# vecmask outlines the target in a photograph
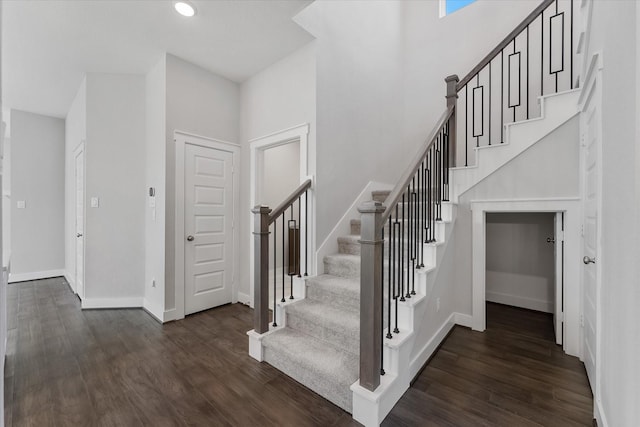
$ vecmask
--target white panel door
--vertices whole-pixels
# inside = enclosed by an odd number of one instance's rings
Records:
[[[554,320],[555,336],[557,345],[562,345],[563,341],[563,324],[564,318],[563,307],[564,275],[563,271],[564,255],[564,246],[563,213],[559,212],[555,214],[554,223],[554,237],[555,241],[554,246],[555,278]]]
[[[185,315],[215,307],[232,301],[233,269],[233,197],[232,176],[233,156],[231,152],[194,145],[186,144],[185,151]]]
[[[599,318],[600,282],[598,261],[599,233],[598,211],[599,203],[599,162],[601,141],[600,116],[600,83],[598,78],[592,85],[582,90],[592,90],[582,115],[583,125],[582,141],[584,148],[584,167],[583,250],[583,286],[584,300],[583,305],[584,327],[584,345],[583,358],[592,390],[597,398],[597,369],[599,342]]]
[[[84,298],[84,199],[84,149],[82,148],[75,152],[75,232],[76,230],[75,270],[76,292],[80,298]]]

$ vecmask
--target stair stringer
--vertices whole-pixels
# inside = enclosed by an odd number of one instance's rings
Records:
[[[458,322],[468,327],[468,318],[452,311],[443,325],[436,329],[436,333],[425,339],[421,338],[420,330],[425,326],[423,321],[429,307],[435,304],[432,297],[437,290],[447,286],[439,277],[440,269],[446,256],[454,256],[447,252],[455,227],[456,213],[455,203],[446,203],[447,207],[443,211],[443,221],[438,224],[442,231],[438,234],[444,238],[438,242],[425,245],[425,256],[429,250],[433,253],[433,265],[426,264],[423,272],[418,273],[416,291],[417,295],[399,304],[399,334],[394,334],[392,339],[383,338],[383,361],[385,373],[380,379],[380,386],[372,392],[362,387],[356,381],[351,387],[353,394],[353,418],[366,426],[378,426],[410,386],[410,382],[424,363],[433,353],[452,327]]]
[[[581,89],[575,89],[567,91],[538,97],[541,104],[541,116],[529,120],[505,124],[505,142],[501,144],[495,144],[476,148],[476,165],[465,167],[451,168],[450,173],[452,184],[452,200],[457,203],[460,196],[527,149],[544,138],[556,129],[578,114],[578,109],[577,105]]]

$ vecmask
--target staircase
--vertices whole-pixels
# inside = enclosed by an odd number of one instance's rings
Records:
[[[539,86],[527,84],[526,91],[518,85],[518,99],[503,99],[501,90],[511,83],[511,64],[497,86],[495,82],[504,57],[515,54],[515,39],[528,31],[532,23],[559,16],[557,0],[545,0],[463,79],[447,76],[447,107],[421,149],[413,159],[392,191],[371,191],[372,202],[360,206],[360,218],[346,214],[335,229],[352,232],[337,238],[338,253],[323,257],[324,274],[299,280],[305,283],[295,300],[282,300],[275,308],[271,328],[267,324],[266,303],[256,310],[262,317],[254,331],[249,331],[249,352],[256,360],[265,361],[353,415],[356,420],[366,425],[379,425],[410,385],[411,381],[455,324],[471,326],[473,317],[464,309],[455,312],[451,300],[445,313],[440,312],[440,297],[454,299],[449,285],[453,278],[455,251],[446,252],[456,220],[458,198],[483,181],[575,116],[579,92],[574,86],[573,68],[566,71],[536,66],[530,68],[543,71]],[[495,100],[505,101],[492,116],[492,81]],[[269,232],[263,219],[261,231],[254,233],[257,242]],[[484,114],[485,104],[482,97],[485,84],[488,90],[488,115]],[[555,75],[555,90],[549,89],[549,79]],[[286,202],[275,211],[280,212],[287,208]],[[359,197],[359,202],[366,197],[366,189]],[[467,162],[471,150],[474,163]],[[555,6],[555,16],[548,12]],[[267,282],[257,276],[256,282]],[[263,263],[262,276],[267,273]],[[564,82],[559,86],[559,75]]]
[[[352,413],[352,394],[350,387],[359,378],[360,274],[360,219],[351,219],[351,234],[338,238],[339,252],[325,257],[324,262],[324,274],[306,279],[306,298],[299,301],[281,304],[284,314],[284,325],[276,329],[262,340],[263,350],[263,360],[280,370],[348,412]],[[383,201],[390,192],[376,191],[372,193],[372,200]]]

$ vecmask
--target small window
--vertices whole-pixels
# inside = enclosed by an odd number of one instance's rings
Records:
[[[440,17],[443,17],[452,13],[472,3],[477,0],[440,0]]]

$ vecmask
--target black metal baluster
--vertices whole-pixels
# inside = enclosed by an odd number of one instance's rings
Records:
[[[299,196],[298,200],[298,228],[296,238],[296,245],[297,249],[296,254],[296,267],[297,277],[301,278],[301,268],[300,264],[301,256],[301,250],[300,246],[301,242],[301,238],[300,233],[302,221],[301,210],[301,196]]]
[[[468,85],[465,85],[465,167],[469,166],[468,165],[468,146],[467,142],[468,138]]]
[[[388,251],[388,258],[389,262],[388,269],[388,296],[387,300],[388,320],[388,330],[386,338],[390,339],[393,337],[391,333],[391,312],[392,290],[392,272],[393,268],[392,257],[394,241],[393,232],[392,215],[390,215],[388,221],[389,232]]]
[[[573,1],[571,1],[570,4],[570,89],[573,89],[573,83],[574,85],[573,76],[573,22]]]
[[[501,134],[500,143],[504,143],[504,48],[501,52],[501,109],[500,107],[501,113],[501,121],[500,130]]]
[[[440,134],[436,146],[436,207],[436,216],[435,220],[440,222],[441,218],[441,181],[442,157],[442,153],[440,148],[441,136]],[[435,234],[434,239],[435,241]]]
[[[285,295],[285,268],[286,270],[285,261],[285,229],[286,231],[285,222],[285,212],[283,212],[282,215],[282,226],[283,230],[282,237],[282,262],[283,266],[282,271],[282,286],[281,284],[282,292],[282,297],[281,302],[285,302],[284,293]]]
[[[308,275],[308,220],[308,194],[306,189],[304,194],[305,196],[305,271],[304,276],[307,277]]]
[[[424,253],[425,231],[425,223],[426,225],[425,216],[426,199],[425,186],[426,186],[425,181],[425,161],[426,157],[422,161],[420,168],[421,172],[421,178],[420,183],[421,187],[420,192],[420,198],[421,202],[420,207],[421,208],[420,215],[421,220],[420,231],[420,239],[419,243],[420,251],[420,268],[424,268]]]
[[[527,52],[526,65],[527,72],[526,83],[526,119],[529,120],[529,25],[527,25],[526,30],[526,37],[527,41],[526,48]]]
[[[475,136],[475,89],[473,92],[473,97],[472,108],[473,112],[472,119],[472,132]],[[479,77],[480,71],[476,76],[476,88],[480,87],[479,86]],[[480,135],[476,136],[476,147],[479,147],[479,139]],[[484,107],[483,103],[481,98],[481,111],[482,111]],[[481,113],[481,117],[480,119],[482,123],[483,118]],[[477,158],[476,160],[476,165],[477,163]]]
[[[276,309],[277,289],[276,291],[277,283],[277,222],[275,221],[273,222],[274,232],[273,237],[274,249],[273,254],[274,258],[273,269],[274,274],[273,289],[273,322],[272,326],[277,328],[276,317]]]
[[[400,223],[398,219],[398,205],[396,204],[395,220],[394,225],[394,233],[396,237],[396,242],[397,246],[394,244],[394,258],[393,262],[394,270],[397,270],[397,275],[395,275],[396,282],[394,284],[395,315],[395,326],[393,332],[395,333],[399,333],[398,324],[398,294],[400,283],[400,279],[401,269],[399,265],[400,257],[400,252],[399,254],[400,246]],[[398,260],[398,263],[396,263],[396,256]]]
[[[518,99],[520,102],[520,97],[521,83],[520,78],[521,74],[520,71],[520,67],[518,70]],[[516,105],[512,106],[513,112],[513,122],[517,121],[516,120]],[[513,54],[517,53],[516,52],[516,40],[514,37],[513,42]],[[511,73],[509,73],[509,81],[511,78]],[[520,66],[520,59],[518,62],[519,68]],[[511,99],[508,101],[511,102]]]
[[[444,145],[443,149],[444,153],[444,160],[443,183],[444,181],[443,190],[443,201],[449,201],[449,159],[450,129],[449,127],[450,123],[449,121],[445,124],[444,131]]]
[[[541,86],[540,93],[542,97],[544,94],[544,10],[543,10],[540,15],[541,19]]]
[[[419,260],[417,260],[419,252],[419,236],[418,229],[419,225],[418,216],[419,209],[418,204],[418,193],[416,193],[415,182],[416,177],[414,175],[413,188],[414,186],[412,195],[414,203],[413,217],[414,221],[413,232],[413,249],[414,251],[412,261],[413,266],[412,270],[413,274],[412,282],[411,295],[415,295],[415,269],[419,268]],[[418,183],[419,181],[419,173],[418,175]]]
[[[381,253],[381,263],[380,261],[381,269],[381,277],[382,282],[384,279],[384,227],[382,227],[381,231],[381,237],[383,244],[383,249]],[[381,344],[380,351],[380,374],[385,376],[384,363],[384,343]],[[381,302],[380,306],[383,311],[384,308],[384,287],[382,283]],[[384,317],[385,316],[381,315],[381,330],[384,331]]]
[[[400,244],[401,250],[399,254],[400,258],[399,269],[401,273],[400,288],[400,301],[405,301],[404,294],[404,274],[403,267],[404,269],[405,249],[404,235],[405,223],[405,213],[406,209],[405,202],[405,196],[403,192],[402,199],[402,218],[400,228]]]
[[[411,182],[407,187],[408,195],[407,193],[408,203],[408,222],[407,251],[408,249],[407,264],[408,267],[407,272],[407,282],[406,293],[405,298],[411,298],[410,290],[409,269],[409,263],[416,260],[413,253],[413,249],[414,244],[413,239],[413,228],[414,226],[412,213],[414,208],[412,197],[413,193]],[[412,274],[412,279],[414,279],[414,273],[413,268],[411,268]],[[415,269],[415,264],[413,266]]]
[[[427,182],[428,200],[427,207],[428,211],[427,216],[427,221],[428,243],[432,243],[432,235],[433,237],[432,228],[433,207],[432,203],[433,195],[432,183],[433,161],[433,147],[430,148],[428,153],[429,155],[429,160],[428,162],[429,166],[427,170]]]
[[[550,24],[550,37],[549,35],[550,43],[550,47],[549,51],[550,55],[550,68],[551,66],[551,55],[552,51],[551,46],[552,42],[551,37],[551,21]],[[557,94],[558,90],[558,72],[556,72],[555,75],[555,91]],[[564,32],[563,30],[562,37],[562,60],[564,60]],[[555,3],[555,10],[556,16],[558,13],[558,1],[556,0]],[[563,26],[564,28],[564,23]],[[564,68],[564,63],[563,66]]]
[[[492,75],[491,71],[493,58],[488,64],[489,68],[489,73],[488,92],[489,96],[488,117],[488,145],[491,145],[491,133],[492,123],[491,106],[492,108],[491,101],[492,93],[491,89],[492,79]],[[447,125],[448,127],[448,123],[447,121]],[[447,158],[448,160],[448,156],[447,154]]]

